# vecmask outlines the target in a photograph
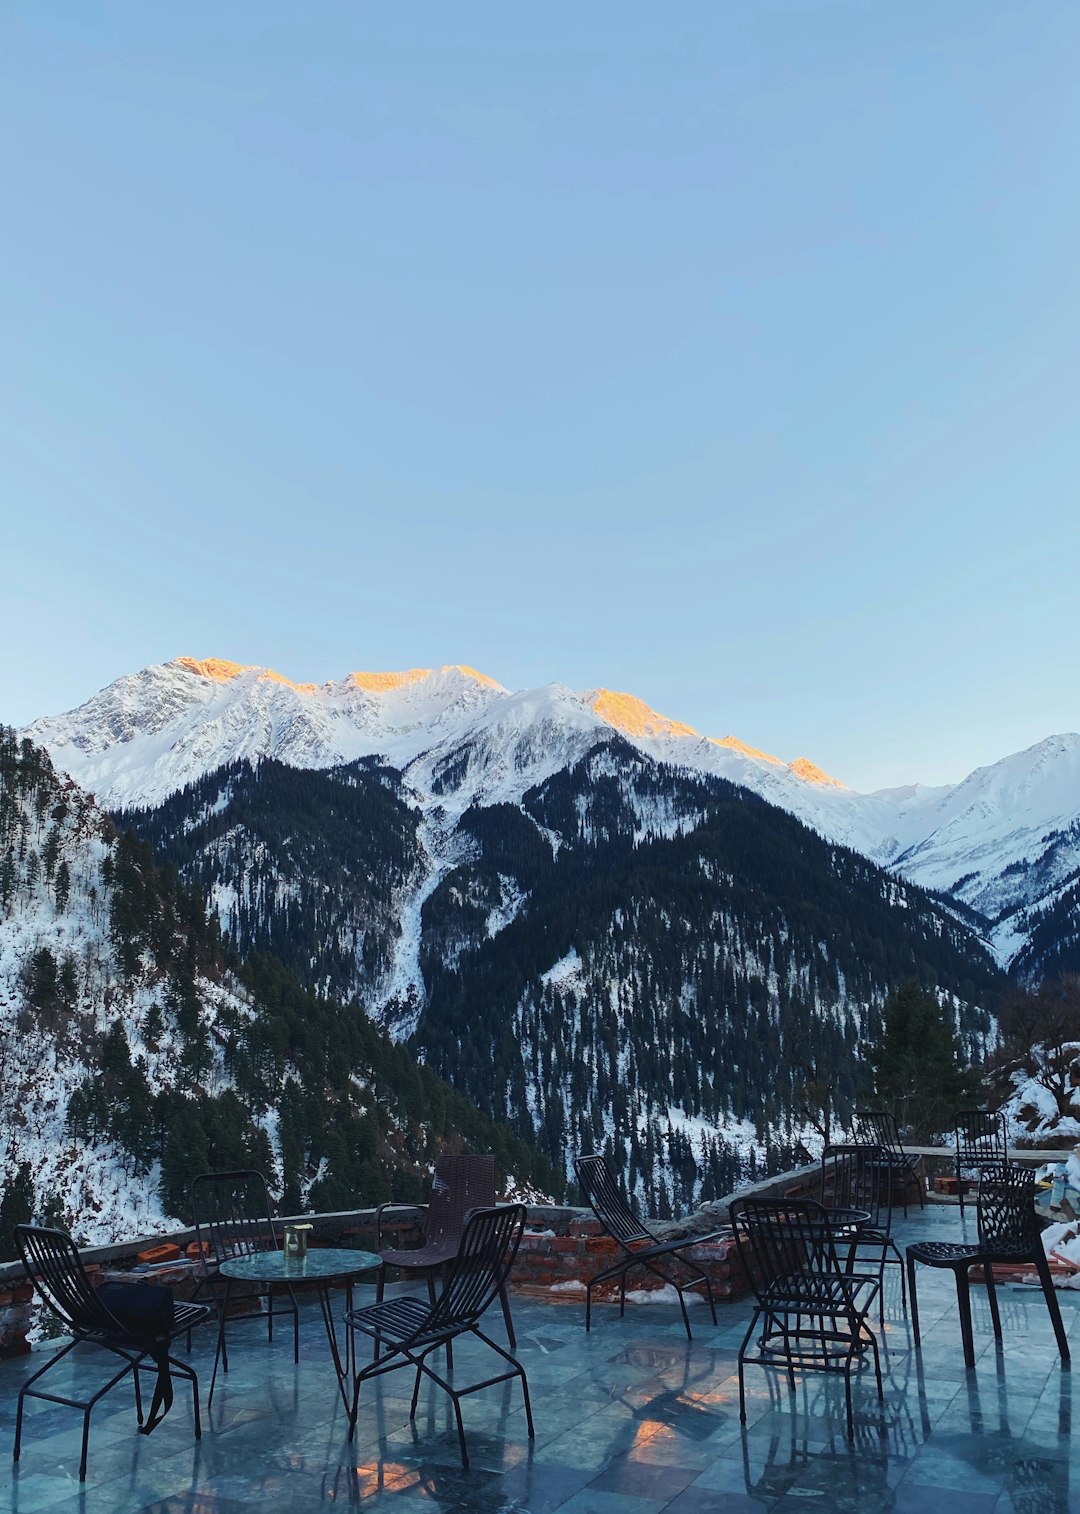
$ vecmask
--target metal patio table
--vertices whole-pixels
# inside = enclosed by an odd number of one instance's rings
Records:
[[[346,1332],[345,1364],[341,1359],[330,1299],[330,1288],[344,1283],[346,1291],[346,1309],[352,1308],[352,1281],[360,1274],[378,1269],[382,1259],[375,1253],[353,1249],[322,1248],[308,1251],[304,1257],[289,1256],[283,1251],[268,1251],[221,1261],[217,1273],[227,1281],[220,1307],[218,1340],[208,1405],[212,1400],[218,1365],[221,1356],[229,1294],[233,1283],[296,1285],[315,1284],[339,1390],[345,1409],[349,1410],[349,1395],[345,1385],[351,1369],[351,1332]]]

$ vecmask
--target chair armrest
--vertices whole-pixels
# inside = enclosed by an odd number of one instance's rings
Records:
[[[426,1215],[429,1208],[429,1204],[412,1204],[396,1203],[387,1201],[378,1205],[375,1210],[375,1248],[378,1252],[381,1248],[381,1229],[384,1212],[391,1210],[398,1210],[413,1213],[421,1213]]]

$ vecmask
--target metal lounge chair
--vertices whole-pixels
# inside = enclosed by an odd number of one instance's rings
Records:
[[[434,1303],[436,1275],[458,1254],[467,1214],[473,1209],[495,1206],[495,1158],[490,1155],[442,1156],[436,1164],[430,1201],[427,1205],[380,1204],[375,1211],[376,1248],[382,1263],[376,1281],[376,1301],[384,1298],[387,1266],[392,1266],[405,1273],[420,1273],[426,1276],[429,1298]],[[421,1245],[413,1248],[382,1248],[382,1226],[384,1215],[394,1209],[422,1213],[424,1217]],[[516,1350],[516,1339],[505,1286],[500,1285],[499,1296],[510,1348]],[[452,1346],[448,1344],[448,1365],[452,1367]]]
[[[527,1214],[523,1204],[476,1209],[466,1218],[457,1252],[445,1268],[443,1285],[435,1302],[410,1296],[394,1297],[364,1308],[349,1310],[344,1317],[350,1328],[373,1338],[376,1355],[355,1373],[349,1428],[350,1440],[355,1433],[362,1382],[408,1365],[416,1371],[409,1419],[415,1419],[422,1377],[428,1377],[450,1396],[454,1406],[463,1468],[468,1468],[468,1454],[460,1402],[466,1395],[517,1377],[521,1380],[529,1438],[535,1437],[526,1373],[517,1359],[480,1330],[479,1320],[505,1286],[519,1246]],[[433,1353],[466,1333],[478,1338],[509,1365],[509,1370],[462,1388],[440,1376],[429,1362]],[[356,1350],[351,1354],[354,1364],[360,1359]]]
[[[691,1273],[693,1284],[704,1283],[713,1323],[718,1323],[709,1276],[683,1253],[695,1245],[715,1239],[727,1232],[722,1230],[663,1242],[643,1224],[623,1195],[603,1154],[590,1154],[575,1157],[574,1168],[578,1183],[598,1221],[623,1250],[624,1258],[590,1279],[586,1292],[586,1331],[591,1329],[592,1292],[595,1287],[614,1277],[620,1279],[620,1318],[625,1314],[627,1272],[636,1267],[643,1267],[676,1289],[688,1339],[693,1339],[684,1296],[684,1286],[663,1264],[669,1258]]]
[[[911,1157],[904,1149],[895,1117],[890,1111],[858,1111],[855,1116],[855,1129],[858,1143],[884,1147],[889,1154],[889,1159],[894,1171],[894,1193],[899,1197],[906,1217],[908,1213],[908,1185],[915,1182],[920,1208],[925,1208],[925,1185],[921,1157]]]
[[[1007,1163],[1007,1124],[1003,1114],[980,1109],[958,1111],[954,1118],[955,1162],[958,1195],[962,1215],[965,1207],[963,1168],[974,1169],[979,1176],[984,1168]]]
[[[877,1342],[866,1318],[881,1285],[878,1277],[854,1272],[840,1265],[828,1212],[814,1200],[745,1199],[732,1202],[730,1213],[742,1262],[756,1294],[756,1307],[738,1354],[740,1421],[746,1423],[744,1368],[748,1363],[786,1372],[791,1392],[795,1391],[795,1370],[812,1370],[844,1374],[848,1440],[855,1439],[850,1372],[868,1352],[872,1353],[879,1402],[883,1402],[883,1388]],[[746,1354],[760,1328],[756,1356]]]
[[[222,1261],[280,1249],[265,1178],[256,1169],[200,1174],[191,1183],[191,1204],[195,1224],[201,1270],[198,1291],[208,1293],[219,1318],[222,1371],[228,1372],[227,1340],[220,1316],[221,1304],[217,1291],[217,1264]],[[275,1299],[281,1301],[281,1294],[269,1285],[258,1290],[259,1297],[267,1297],[268,1339],[272,1340],[275,1316],[293,1315],[294,1362],[299,1362],[299,1312],[292,1286],[285,1285],[289,1300],[275,1309]],[[236,1319],[254,1319],[259,1315],[238,1315]]]
[[[79,1477],[85,1481],[91,1413],[95,1405],[130,1373],[133,1377],[137,1420],[143,1434],[149,1433],[172,1404],[172,1375],[180,1375],[192,1383],[195,1438],[201,1438],[197,1374],[191,1366],[172,1357],[168,1349],[174,1339],[207,1317],[211,1311],[207,1305],[175,1304],[160,1323],[144,1326],[119,1318],[102,1299],[136,1291],[136,1285],[98,1294],[69,1235],[60,1230],[31,1226],[16,1226],[15,1239],[24,1268],[38,1293],[73,1338],[23,1384],[18,1396],[13,1461],[20,1461],[25,1398],[32,1397],[83,1411],[83,1424]],[[97,1346],[121,1359],[123,1365],[86,1401],[35,1386],[79,1345]],[[157,1378],[149,1416],[144,1419],[139,1374],[150,1360]]]
[[[965,1366],[973,1369],[975,1362],[970,1296],[969,1274],[972,1267],[982,1267],[995,1339],[1003,1338],[992,1265],[1033,1263],[1041,1285],[1063,1365],[1070,1363],[1070,1351],[1034,1207],[1034,1172],[1008,1163],[982,1169],[977,1197],[978,1243],[920,1242],[907,1246],[906,1255],[914,1341],[917,1349],[921,1344],[916,1285],[916,1264],[952,1270],[955,1279]]]

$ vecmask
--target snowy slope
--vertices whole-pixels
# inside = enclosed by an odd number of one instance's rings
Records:
[[[1026,941],[1027,915],[1052,897],[1080,868],[1080,847],[1069,829],[1080,816],[1080,735],[1059,735],[974,773],[955,787],[911,786],[865,794],[851,790],[801,757],[789,763],[731,737],[710,738],[649,708],[635,696],[603,689],[576,692],[558,683],[514,693],[469,667],[354,674],[327,684],[297,684],[267,669],[208,659],[180,658],[119,679],[73,712],[36,721],[26,733],[47,747],[56,764],[111,808],[152,805],[226,762],[272,756],[292,766],[317,769],[373,755],[402,771],[417,807],[441,811],[433,823],[441,833],[472,804],[518,803],[526,790],[571,765],[614,730],[657,762],[728,779],[788,811],[812,828],[929,888],[952,894],[987,917],[1000,960],[1007,963]]]

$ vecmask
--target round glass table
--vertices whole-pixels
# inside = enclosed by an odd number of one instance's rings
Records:
[[[349,1410],[349,1397],[346,1384],[351,1368],[351,1333],[346,1331],[345,1360],[342,1364],[330,1299],[330,1290],[335,1286],[345,1286],[347,1309],[352,1307],[352,1282],[358,1275],[378,1269],[382,1259],[373,1252],[340,1248],[319,1248],[308,1251],[302,1258],[280,1251],[257,1252],[241,1257],[227,1258],[219,1263],[217,1274],[225,1279],[226,1284],[220,1307],[218,1340],[208,1405],[212,1399],[219,1360],[222,1356],[228,1299],[232,1285],[245,1283],[266,1287],[278,1286],[287,1289],[295,1302],[293,1291],[297,1285],[314,1285],[318,1297],[338,1386],[345,1408]]]

